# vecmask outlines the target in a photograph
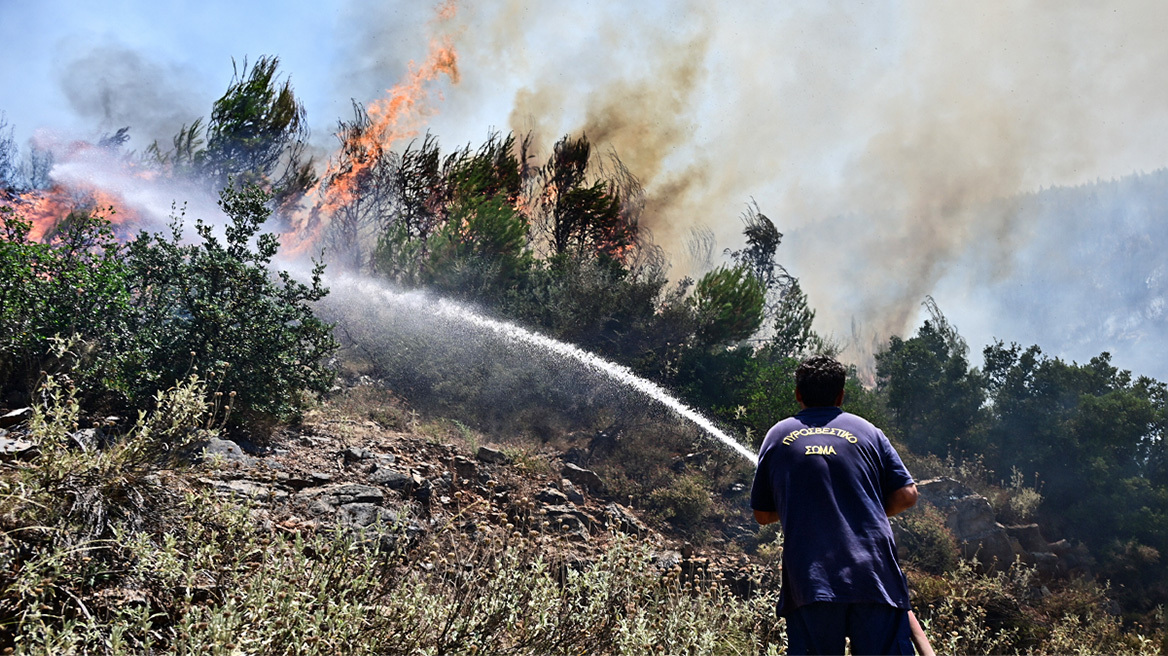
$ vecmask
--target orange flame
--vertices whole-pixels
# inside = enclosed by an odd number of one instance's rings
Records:
[[[89,212],[99,214],[110,222],[116,236],[122,239],[129,237],[141,220],[138,213],[129,208],[119,195],[95,188],[72,189],[57,185],[49,189],[28,192],[6,203],[22,219],[31,223],[28,239],[45,243],[54,237],[59,226],[72,212]]]
[[[381,155],[395,143],[416,136],[425,117],[434,112],[428,104],[430,83],[444,76],[456,85],[459,81],[458,56],[449,37],[440,37],[431,41],[428,57],[422,65],[410,62],[406,79],[387,91],[387,96],[371,103],[365,108],[370,123],[363,131],[339,134],[343,156],[331,161],[326,171],[316,189],[317,199],[309,215],[300,221],[301,226],[285,238],[285,247],[294,252],[302,252],[316,240],[324,227],[321,223],[342,207],[356,200],[360,176],[377,163]],[[457,12],[457,0],[447,0],[437,7],[436,21],[442,23],[452,20]]]
[[[447,41],[437,41],[431,44],[431,52],[426,62],[420,67],[411,62],[407,80],[388,91],[388,97],[374,101],[366,108],[371,124],[359,134],[348,135],[349,140],[342,148],[356,156],[350,159],[346,170],[340,171],[336,163],[331,164],[324,177],[331,181],[319,206],[326,216],[354,199],[357,178],[377,161],[375,156],[401,140],[416,136],[422,118],[430,112],[424,102],[427,98],[426,84],[445,74],[453,83],[458,83],[457,53]]]
[[[406,79],[387,91],[386,97],[371,102],[365,109],[370,122],[366,129],[350,134],[342,134],[341,157],[334,157],[321,177],[312,194],[311,210],[288,217],[292,226],[281,237],[285,255],[302,255],[317,243],[331,215],[338,209],[354,201],[362,174],[376,164],[384,152],[400,141],[416,136],[426,118],[435,112],[429,103],[433,95],[441,100],[441,91],[432,91],[432,83],[444,76],[454,85],[460,81],[458,57],[449,35],[432,39],[427,59],[420,65],[410,62]],[[24,220],[32,222],[29,238],[39,241],[52,239],[61,222],[73,211],[97,211],[110,220],[118,239],[128,240],[144,219],[119,194],[82,182],[55,185],[47,190],[29,192],[0,203],[12,206]],[[443,0],[436,9],[434,23],[440,25],[455,19],[459,0]],[[78,140],[58,150],[66,161],[98,146]],[[123,163],[128,174],[148,180],[164,174],[160,170]]]

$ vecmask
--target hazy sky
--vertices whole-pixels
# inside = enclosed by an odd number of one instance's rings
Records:
[[[481,140],[491,128],[533,130],[545,147],[565,132],[583,130],[603,148],[613,148],[646,185],[651,205],[647,223],[658,241],[677,254],[692,226],[711,226],[722,248],[739,246],[740,214],[752,197],[788,236],[778,255],[805,282],[823,331],[845,336],[856,323],[871,334],[903,333],[918,325],[922,297],[932,292],[977,346],[998,335],[1007,318],[987,314],[981,290],[994,285],[1033,288],[1019,252],[1037,247],[1056,251],[1076,236],[1060,230],[1056,220],[1037,231],[1014,198],[1019,194],[1155,170],[1168,165],[1168,2],[824,2],[617,2],[529,3],[505,0],[458,4],[455,18],[438,21],[433,4],[417,2],[92,2],[0,0],[0,107],[22,141],[40,129],[86,138],[130,124],[136,149],[173,134],[179,124],[206,114],[231,77],[231,59],[276,54],[306,106],[317,144],[331,148],[331,127],[349,114],[350,101],[371,102],[403,77],[410,61],[424,61],[431,39],[447,39],[459,53],[460,81],[435,83],[427,123],[447,148]],[[1088,344],[1068,356],[1080,359],[1111,344]],[[1073,277],[1048,282],[1071,294],[1078,283]]]

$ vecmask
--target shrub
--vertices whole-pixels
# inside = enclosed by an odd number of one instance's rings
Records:
[[[743,600],[712,581],[681,581],[676,570],[662,575],[654,566],[650,548],[620,537],[589,562],[569,564],[548,558],[546,539],[498,533],[473,541],[452,525],[410,541],[391,527],[382,527],[388,540],[342,530],[288,533],[271,530],[248,510],[207,494],[188,492],[154,506],[156,524],[139,527],[119,516],[111,520],[111,540],[86,539],[72,544],[26,539],[35,530],[60,535],[69,523],[63,512],[47,516],[5,512],[0,593],[0,647],[23,653],[231,653],[370,654],[394,653],[529,654],[562,653],[630,654],[663,647],[666,653],[773,654],[779,634],[773,614],[774,593],[763,593]],[[194,381],[163,396],[159,412],[145,415],[127,448],[141,440],[154,445],[174,443],[169,431],[191,429],[203,423]],[[55,445],[70,431],[77,408],[52,385],[32,427],[35,437]],[[7,492],[18,488],[29,505],[55,486],[39,483],[59,478],[57,461],[41,457],[19,475],[7,469],[0,476]],[[83,471],[92,471],[104,454],[53,447],[52,455]],[[125,463],[149,463],[151,459],[123,458]],[[9,512],[15,494],[3,498]]]
[[[219,391],[234,393],[234,424],[294,419],[302,408],[302,393],[327,391],[333,375],[323,362],[337,347],[329,325],[314,316],[310,304],[323,298],[328,291],[321,283],[323,264],[313,268],[309,285],[295,280],[288,272],[280,272],[275,281],[268,268],[278,249],[278,240],[273,234],[257,234],[270,213],[266,206],[269,197],[256,187],[228,188],[221,193],[220,206],[231,221],[221,242],[210,225],[197,218],[194,225],[202,244],[184,244],[177,216],[170,237],[142,234],[126,248],[133,301],[133,331],[122,346],[121,381],[131,400],[138,404],[155,389],[168,387],[195,370],[215,376]]]
[[[51,375],[40,385],[29,426],[29,437],[40,453],[35,467],[17,469],[4,483],[20,493],[3,498],[0,514],[19,524],[26,520],[58,525],[85,539],[108,538],[115,523],[139,524],[144,518],[150,502],[161,490],[150,474],[157,470],[177,467],[192,445],[206,437],[198,428],[205,427],[209,410],[206,383],[195,376],[155,396],[153,411],[141,415],[131,431],[121,438],[107,438],[106,445],[84,439],[76,431],[81,410],[75,386]]]
[[[922,500],[916,507],[892,520],[895,531],[899,555],[905,563],[931,574],[941,574],[954,570],[960,558],[956,540],[945,524],[945,516],[929,502]]]
[[[8,207],[0,207],[0,393],[18,393],[26,399],[42,369],[50,368],[50,347],[52,337],[77,335],[88,342],[87,368],[75,370],[73,375],[85,377],[101,372],[110,339],[125,334],[129,298],[121,248],[114,238],[107,219],[99,212],[70,214],[43,243],[29,239],[31,225]]]
[[[961,560],[954,569],[928,587],[931,594],[920,594],[924,591],[918,586],[917,606],[920,618],[937,653],[984,654],[1012,653],[1020,645],[1019,626],[1023,617],[1019,601],[1029,590],[1031,571],[1017,564],[1008,571],[991,576],[977,574],[968,561]]]
[[[712,506],[708,489],[702,477],[696,474],[687,474],[675,477],[669,485],[652,491],[649,495],[649,505],[661,517],[683,531],[692,531],[699,528],[710,512]]]

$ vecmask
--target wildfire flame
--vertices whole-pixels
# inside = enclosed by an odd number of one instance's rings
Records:
[[[52,240],[61,222],[71,214],[77,212],[99,213],[110,222],[118,238],[128,238],[142,221],[142,217],[128,204],[120,193],[100,186],[93,181],[71,180],[67,182],[56,181],[49,189],[30,191],[2,202],[31,224],[28,239],[42,242]],[[92,157],[102,158],[106,156],[100,147],[84,141],[74,141],[59,149],[62,159],[66,162],[80,161]],[[150,179],[156,176],[154,172],[135,167],[122,163],[119,167],[132,176],[143,179]]]
[[[386,96],[367,104],[368,126],[362,130],[340,134],[341,146],[320,179],[328,184],[319,183],[308,194],[308,209],[287,217],[291,227],[281,237],[285,255],[298,256],[314,245],[334,212],[355,200],[361,176],[394,144],[417,135],[427,117],[433,114],[432,97],[441,98],[441,91],[432,91],[432,83],[444,76],[456,85],[459,81],[458,56],[450,36],[438,36],[431,40],[428,55],[422,64],[410,63],[405,79],[387,91]],[[31,222],[30,239],[44,241],[52,238],[60,222],[74,211],[99,211],[114,225],[115,235],[127,240],[146,219],[123,194],[111,188],[119,185],[95,181],[93,176],[58,176],[58,166],[52,173],[53,186],[46,190],[34,190],[0,202],[11,207],[25,220]],[[90,157],[108,157],[99,146],[79,141],[68,144],[53,144],[51,149],[65,165]],[[114,165],[120,175],[152,181],[160,173],[121,160]],[[440,26],[452,20],[457,12],[457,0],[446,0],[437,7],[434,22]],[[101,165],[109,169],[111,163],[107,160]]]
[[[449,36],[431,39],[428,57],[421,65],[410,62],[406,79],[387,91],[386,97],[371,102],[365,109],[370,123],[364,130],[339,133],[341,144],[339,152],[346,156],[333,157],[316,188],[309,193],[316,199],[311,210],[293,222],[295,227],[282,239],[286,254],[299,255],[316,243],[331,214],[356,200],[361,175],[377,163],[383,153],[396,143],[416,136],[426,117],[432,115],[433,110],[429,103],[431,83],[443,76],[456,85],[459,81],[458,56]],[[456,16],[457,0],[450,0],[438,6],[436,21],[443,24]]]
[[[350,152],[368,154],[351,160],[345,171],[337,170],[335,162],[326,173],[331,182],[320,203],[323,213],[329,214],[342,205],[353,201],[357,178],[376,161],[372,154],[382,152],[397,142],[416,136],[423,117],[427,114],[425,85],[444,74],[455,84],[459,81],[456,51],[447,43],[434,43],[427,61],[420,67],[411,63],[407,80],[388,91],[388,97],[373,102],[366,108],[371,124],[363,132],[349,136],[352,141],[343,145]]]

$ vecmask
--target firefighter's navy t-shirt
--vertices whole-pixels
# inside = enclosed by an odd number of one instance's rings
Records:
[[[914,482],[884,433],[865,419],[833,407],[814,407],[778,423],[767,434],[761,448],[751,496],[752,509],[777,512],[784,532],[782,590],[778,614],[784,615],[805,604],[824,601],[842,603],[881,603],[908,610],[909,606],[908,584],[899,566],[891,527],[884,510],[884,501],[892,492]]]

